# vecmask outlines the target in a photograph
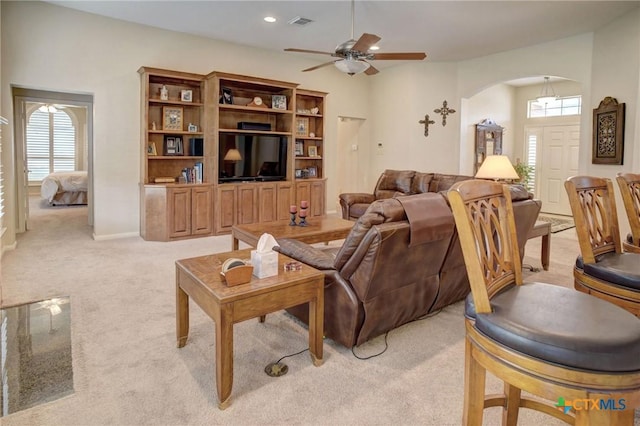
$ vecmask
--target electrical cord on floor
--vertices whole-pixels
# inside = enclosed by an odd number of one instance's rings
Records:
[[[357,359],[362,360],[366,360],[382,355],[388,348],[388,344],[387,339],[389,332],[390,331],[387,331],[384,336],[384,341],[385,345],[384,349],[380,352],[379,353],[364,357],[361,357],[356,354],[354,350],[355,346],[354,345],[351,349],[352,353]]]
[[[385,345],[384,349],[379,353],[364,357],[358,356],[355,352],[355,345],[351,349],[352,353],[357,359],[362,360],[367,360],[381,355],[387,351],[388,347],[388,336],[391,330],[390,330],[385,333],[384,337],[384,341]],[[412,322],[423,320],[429,318],[438,314],[442,311],[442,308],[438,310],[430,313],[423,316],[410,321],[402,325],[413,323]]]
[[[301,354],[309,350],[309,348],[307,348],[295,353],[287,355],[286,355],[282,357],[277,361],[276,360],[276,364],[279,364],[283,359]]]

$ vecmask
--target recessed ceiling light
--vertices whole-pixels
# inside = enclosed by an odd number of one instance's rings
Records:
[[[264,16],[264,21],[271,23],[272,23],[276,22],[276,18],[271,16],[266,16],[265,18]]]
[[[371,46],[369,49],[369,50],[376,51],[380,49],[378,46]]]

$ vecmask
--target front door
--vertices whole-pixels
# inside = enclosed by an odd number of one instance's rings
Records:
[[[578,173],[578,160],[580,137],[580,130],[578,125],[561,125],[559,126],[544,126],[542,145],[538,163],[540,198],[542,202],[542,212],[554,214],[571,216],[571,211],[564,185],[565,179]]]

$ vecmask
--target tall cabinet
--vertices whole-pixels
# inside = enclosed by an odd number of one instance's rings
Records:
[[[326,200],[324,109],[327,93],[298,88],[296,83],[218,72],[202,75],[144,67],[139,70],[142,79],[141,170],[141,234],[145,239],[163,241],[208,235],[229,233],[235,224],[265,223],[289,219],[289,206],[304,200],[309,201],[309,217],[324,215]]]
[[[475,161],[474,172],[475,175],[487,156],[492,155],[498,155],[502,154],[502,141],[503,127],[499,125],[490,119],[486,119],[476,125]]]
[[[143,67],[138,70],[141,76],[141,197],[141,236],[147,240],[165,241],[190,237],[211,235],[213,231],[212,189],[211,177],[207,170],[211,160],[210,150],[204,136],[204,76],[195,74]]]

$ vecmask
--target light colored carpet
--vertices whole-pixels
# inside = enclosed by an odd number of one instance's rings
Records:
[[[231,407],[224,411],[217,409],[213,323],[197,306],[191,305],[191,325],[188,345],[177,350],[175,335],[175,260],[231,249],[230,235],[168,243],[145,242],[140,238],[93,242],[86,220],[86,207],[52,208],[40,206],[36,199],[32,211],[32,230],[19,237],[18,249],[5,254],[2,267],[2,307],[57,296],[70,296],[72,305],[72,343],[75,393],[71,396],[1,418],[3,426],[42,425],[139,425],[252,424],[455,425],[461,422],[463,391],[464,330],[461,302],[449,307],[436,316],[400,327],[388,335],[389,348],[383,355],[364,361],[356,359],[349,350],[326,339],[324,366],[314,368],[307,353],[288,358],[289,374],[279,378],[268,377],[263,371],[266,364],[307,347],[307,330],[283,312],[268,315],[264,325],[253,319],[239,324],[234,328],[234,382]],[[579,249],[572,230],[553,235],[550,272],[525,273],[527,279],[572,286],[571,266]],[[520,425],[560,424],[544,415],[521,409]],[[385,346],[382,336],[355,349],[360,356],[378,353]],[[525,262],[539,267],[539,238],[528,242]],[[494,408],[485,411],[485,425],[500,424],[500,409]],[[490,376],[487,386],[494,393],[502,389],[500,382]]]

